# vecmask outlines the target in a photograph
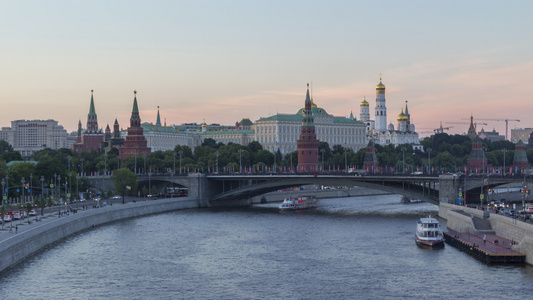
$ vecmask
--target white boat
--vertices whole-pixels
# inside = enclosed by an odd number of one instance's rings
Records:
[[[425,218],[422,218],[417,222],[417,226],[415,236],[417,244],[431,247],[440,246],[444,244],[445,239],[438,220],[436,218],[429,217]]]
[[[279,209],[282,210],[299,210],[303,209],[314,208],[317,206],[317,202],[318,202],[315,196],[301,196],[297,198],[289,197],[290,198],[285,198],[283,202],[279,205]]]

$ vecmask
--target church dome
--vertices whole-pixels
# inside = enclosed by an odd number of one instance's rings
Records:
[[[376,89],[385,89],[385,86],[382,82],[380,78],[380,82],[376,87]]]
[[[402,112],[398,115],[397,120],[399,122],[407,122],[408,120],[407,116],[404,113],[402,108]]]
[[[361,107],[366,106],[367,106],[368,108],[369,104],[366,100],[365,98],[360,104]]]

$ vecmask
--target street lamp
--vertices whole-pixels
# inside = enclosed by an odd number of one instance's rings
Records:
[[[430,161],[431,157],[430,156],[432,149],[430,148],[427,149],[428,153],[428,174],[431,174],[431,159]]]
[[[151,195],[152,194],[151,191],[151,172],[148,173],[149,183],[149,194]]]
[[[505,171],[506,153],[507,149],[505,147],[503,150],[503,176],[505,176]]]
[[[29,190],[31,202],[33,203],[33,193],[31,192],[32,190],[32,180],[33,174],[30,174]]]
[[[181,149],[178,153],[180,157],[180,175],[182,172],[182,156],[183,152]]]
[[[402,173],[405,174],[405,149],[406,148],[402,147],[403,159],[403,169]]]
[[[343,149],[345,150],[344,152],[345,156],[344,154],[345,158],[345,172],[349,171],[348,170],[347,159],[347,154],[348,148]]]
[[[173,152],[173,166],[172,173],[175,173],[175,168],[176,156],[176,152]]]
[[[61,186],[60,188],[61,182],[60,184],[61,180],[61,176],[59,174],[58,177],[58,181],[59,193],[57,198],[58,198],[59,205],[58,210],[59,215],[60,217],[61,209],[60,211],[61,203]]]
[[[85,159],[84,158],[80,158],[82,173],[81,171],[81,176],[84,176],[84,163]]]
[[[5,195],[5,180],[3,177],[1,181],[2,187],[2,204],[5,204],[4,201],[8,202],[4,199],[6,198]]]
[[[44,176],[41,176],[40,180],[41,182],[41,202],[43,201],[44,185]]]
[[[22,199],[21,203],[24,203],[25,201],[24,191],[25,187],[25,180],[23,176],[21,180],[22,186]]]
[[[219,165],[218,161],[219,153],[220,152],[216,151],[216,172],[218,175],[219,171]]]
[[[243,149],[239,149],[238,152],[239,150],[240,162],[240,172],[238,173],[242,173],[242,153]]]
[[[8,195],[6,195],[9,199],[9,186],[8,182],[9,176],[7,173],[6,176],[5,175],[7,189],[6,194]]]
[[[143,154],[144,163],[144,167],[143,174],[147,174],[146,167],[146,154]]]
[[[107,152],[104,152],[104,176],[107,175]],[[70,170],[70,156],[69,158],[69,172]]]

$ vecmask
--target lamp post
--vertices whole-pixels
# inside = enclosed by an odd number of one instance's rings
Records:
[[[41,202],[43,201],[44,195],[44,176],[41,176],[40,180],[41,182]]]
[[[347,158],[347,154],[348,148],[346,148],[344,149],[345,163],[345,173],[347,173],[348,169]]]
[[[22,198],[21,203],[25,202],[24,189],[25,191],[25,180],[23,176],[21,180],[22,186]]]
[[[76,200],[77,206],[77,210],[79,207],[79,198],[78,200],[79,194],[79,190],[78,186],[79,188],[78,184],[79,180],[79,175],[76,175],[76,189],[77,193],[76,197],[77,201]]]
[[[291,173],[294,173],[293,167],[292,154],[293,153],[289,153],[290,157],[291,165],[290,169]]]
[[[104,176],[107,175],[107,152],[104,152]],[[70,156],[69,158],[69,172],[70,170]]]
[[[82,173],[81,171],[81,176],[84,176],[84,163],[85,159],[84,158],[80,158],[81,165],[81,169]]]
[[[58,209],[59,217],[61,214],[61,209],[60,211],[61,203],[61,186],[60,188],[61,182],[60,184],[61,180],[61,176],[59,174],[58,176],[58,181],[59,193],[57,199],[58,197],[58,201],[59,205]]]
[[[427,149],[428,153],[428,174],[431,174],[431,158],[430,156],[432,149],[430,148]]]
[[[2,203],[4,206],[5,202],[8,202],[3,198],[7,198],[5,196],[5,180],[3,177],[1,181],[2,187]]]
[[[7,173],[5,177],[6,181],[6,185],[7,189],[6,194],[7,198],[9,198],[9,186],[8,182],[9,176]]]
[[[502,171],[503,175],[504,177],[505,175],[506,170],[505,172],[506,153],[507,149],[505,147],[503,150],[503,173]]]
[[[239,152],[240,161],[239,159],[240,163],[239,164],[240,166],[240,172],[238,173],[242,173],[242,153],[243,149],[240,149],[238,150]]]
[[[31,192],[33,188],[32,187],[32,182],[33,174],[30,174],[29,189],[30,197],[32,204],[33,202],[33,193]]]
[[[57,176],[56,172],[55,174],[54,172],[54,185],[52,190],[53,192],[53,198],[55,198],[57,193],[56,192]]]
[[[218,161],[219,153],[220,152],[216,151],[216,174],[220,173],[219,172],[219,165]]]
[[[176,152],[173,152],[173,168],[172,173],[175,173],[176,156]]]
[[[178,153],[180,158],[180,175],[182,172],[182,156],[183,152],[181,149]]]
[[[402,173],[405,174],[405,149],[406,148],[402,147],[403,161],[403,168]]]
[[[151,191],[151,172],[148,173],[149,183],[149,194],[151,195],[152,194]]]
[[[134,173],[137,174],[137,153],[135,153],[134,158],[134,163],[135,161],[134,166]]]
[[[143,174],[147,174],[146,167],[146,154],[143,154],[144,166]]]
[[[484,179],[485,167],[484,160],[485,156],[484,149],[482,146],[481,150],[482,164],[483,170],[482,168],[481,179],[481,183],[480,200],[480,206],[483,211],[483,205],[482,207],[484,195]]]

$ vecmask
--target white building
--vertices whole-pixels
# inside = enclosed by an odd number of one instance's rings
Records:
[[[418,133],[416,133],[414,124],[412,124],[408,110],[407,101],[405,107],[405,114],[403,108],[397,119],[397,126],[396,130],[391,122],[387,127],[386,124],[386,120],[387,112],[385,94],[385,90],[386,88],[380,76],[380,81],[376,88],[376,98],[375,121],[368,120],[369,105],[365,98],[360,105],[360,118],[366,125],[367,131],[369,133],[369,138],[371,138],[378,144],[383,146],[390,145],[398,146],[404,144],[410,144],[416,150],[423,150],[423,147],[420,143]]]
[[[295,114],[278,114],[268,117],[261,118],[255,122],[255,140],[261,144],[265,150],[272,152],[279,150],[284,155],[297,150],[297,140],[299,139],[304,108],[302,108]],[[355,151],[365,147],[367,143],[366,132],[366,125],[352,118],[338,117],[329,114],[322,108],[317,107],[312,101],[312,110],[316,134],[318,141],[327,142],[331,147],[334,145],[340,145],[345,148],[349,148]]]
[[[47,148],[56,150],[62,148],[70,148],[74,141],[63,127],[56,121],[51,119],[49,120],[17,120],[11,122],[11,127],[3,127],[0,133],[0,140],[6,141],[13,146],[14,150],[20,152],[23,157],[29,157],[34,153]]]

